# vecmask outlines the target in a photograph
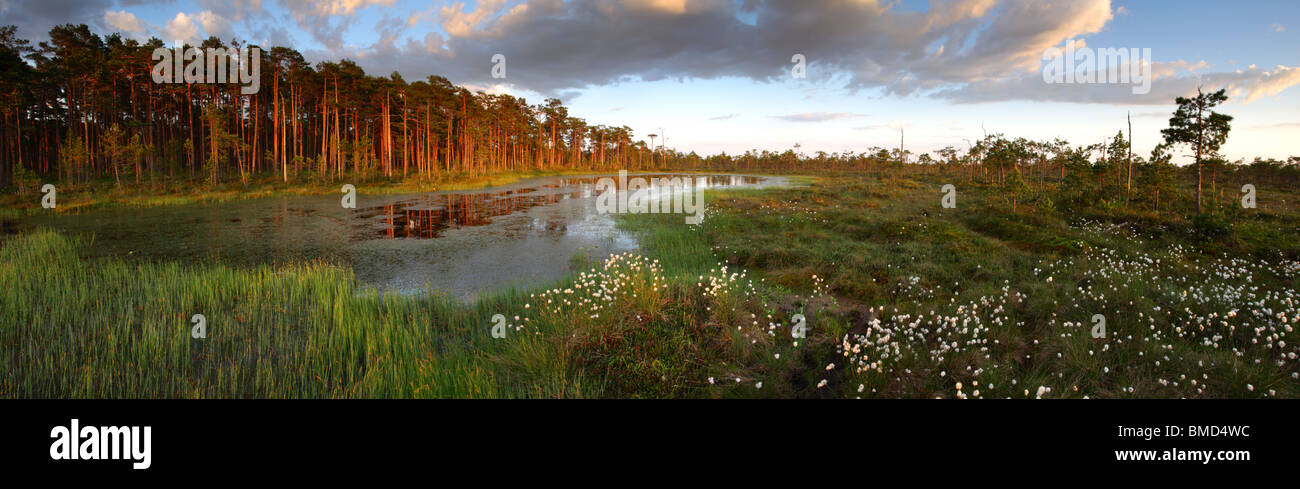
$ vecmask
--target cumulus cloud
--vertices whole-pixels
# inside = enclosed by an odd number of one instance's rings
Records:
[[[1247,71],[1239,70],[1234,73],[1236,80],[1229,78],[1226,86],[1231,94],[1245,97],[1245,103],[1249,104],[1261,98],[1274,96],[1291,87],[1300,84],[1300,68],[1279,65],[1272,71],[1261,71],[1253,66]]]
[[[113,30],[126,34],[137,34],[145,32],[146,28],[145,24],[133,14],[124,10],[116,12],[109,10],[104,12],[104,23]]]
[[[373,6],[391,7],[397,0],[279,0],[279,4],[286,9],[299,27],[311,34],[313,39],[326,47],[331,52],[337,52],[344,47],[343,35],[355,22],[355,14],[360,10]]]
[[[458,2],[448,6],[441,7],[438,12],[437,18],[441,25],[450,35],[460,37],[468,36],[481,27],[482,23],[495,14],[500,8],[506,4],[506,0],[480,0],[474,10],[466,12],[463,3]],[[520,8],[527,9],[527,5],[525,4]]]
[[[181,40],[190,43],[197,43],[199,32],[198,26],[196,25],[194,16],[187,15],[183,12],[178,12],[175,17],[169,20],[162,30],[166,42],[170,43],[175,40]]]
[[[644,0],[624,2],[609,0],[541,0],[526,2],[483,0],[470,9],[460,2],[440,9],[431,19],[447,34],[427,33],[422,39],[402,35],[406,27],[400,25],[373,46],[332,53],[360,59],[364,68],[381,71],[396,69],[411,77],[440,73],[454,80],[490,84],[490,57],[499,52],[509,59],[511,85],[548,94],[633,80],[740,77],[763,81],[789,80],[792,54],[804,54],[813,82],[841,81],[849,89],[877,88],[894,95],[925,94],[962,102],[1017,100],[1059,100],[1108,103],[1167,103],[1200,80],[1220,80],[1239,90],[1242,98],[1251,102],[1295,84],[1285,67],[1268,74],[1254,69],[1239,73],[1200,73],[1210,68],[1203,62],[1172,61],[1153,64],[1155,90],[1135,101],[1128,85],[1049,85],[1041,82],[1042,54],[1067,39],[1078,39],[1101,31],[1119,12],[1106,0],[945,0],[932,2],[927,12],[910,11],[885,1],[781,0],[735,2],[728,0]]]
[[[1193,63],[1183,60],[1169,62],[1153,62],[1151,65],[1153,81],[1161,78],[1175,76],[1182,72],[1193,73],[1211,68],[1204,60]]]
[[[391,6],[395,3],[395,0],[327,0],[312,2],[316,11],[323,14],[334,15],[350,15],[358,10],[372,5]]]
[[[933,55],[902,67],[903,71],[916,74],[918,79],[943,82],[977,82],[1005,77],[1008,73],[1037,71],[1041,66],[1043,52],[1067,39],[1071,39],[1098,32],[1113,18],[1109,0],[1086,0],[1082,1],[1006,1],[982,31],[974,32],[980,25],[972,22],[944,30],[940,41],[952,33],[959,34],[958,42],[947,42],[940,47],[957,46],[969,40],[974,44],[967,49],[940,50]]]
[[[229,40],[234,37],[234,33],[232,29],[231,22],[223,16],[209,11],[202,11],[197,15],[198,21],[206,35],[216,37],[223,40]]]
[[[490,76],[488,60],[496,53],[506,54],[511,64],[511,82],[542,93],[635,80],[738,77],[767,81],[790,79],[791,55],[804,53],[813,82],[841,78],[850,89],[881,87],[892,93],[907,94],[952,83],[965,83],[1036,68],[1042,50],[1068,37],[1098,32],[1112,17],[1109,0],[935,0],[927,11],[913,11],[882,0],[778,0],[735,2],[730,0],[538,0],[530,1],[482,0],[470,8],[459,2],[439,9],[430,19],[446,33],[416,36],[333,53],[358,58],[364,55],[377,70],[380,62],[395,62],[381,70],[399,69],[410,76],[439,73],[454,79],[485,83]]]
[[[237,21],[243,20],[255,14],[263,13],[262,0],[198,0],[197,4],[203,10],[230,20]]]

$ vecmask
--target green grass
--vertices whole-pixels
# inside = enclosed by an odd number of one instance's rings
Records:
[[[622,289],[640,296],[618,295],[598,320],[572,308],[539,313],[520,331],[513,315],[546,309],[531,293],[505,291],[466,305],[432,294],[389,294],[358,286],[348,270],[319,264],[246,268],[82,259],[77,254],[86,242],[43,230],[10,238],[0,249],[0,284],[7,292],[0,300],[0,340],[4,345],[0,397],[486,397],[697,396],[712,356],[730,358],[726,340],[705,319],[716,302],[702,299],[697,289],[676,283],[670,290],[656,290],[649,281],[654,275],[615,266],[637,277]],[[491,317],[498,313],[510,315],[512,328],[504,340],[491,337]],[[190,339],[191,315],[206,315],[207,339]],[[580,288],[581,277],[556,285],[562,290]]]
[[[467,305],[438,295],[386,293],[358,285],[349,270],[318,263],[256,267],[82,259],[80,240],[44,230],[18,235],[0,243],[0,363],[0,397],[973,397],[1037,397],[1040,386],[1044,397],[1300,397],[1292,324],[1300,317],[1296,252],[1299,231],[1291,209],[1225,216],[1223,223],[1194,225],[1178,217],[1123,209],[1058,211],[1028,202],[1011,214],[993,189],[963,185],[956,210],[939,207],[941,182],[933,177],[892,178],[847,173],[799,179],[800,189],[707,191],[708,214],[702,226],[686,226],[679,215],[623,215],[618,224],[641,239],[641,255],[573,258],[574,275],[542,290],[503,290]],[[193,340],[189,334],[193,313],[207,316],[208,339]],[[1089,334],[1093,313],[1106,316],[1108,338],[1095,339]],[[504,314],[510,327],[504,339],[492,337],[493,314]],[[795,314],[806,317],[807,339],[790,337]],[[1211,224],[1230,233],[1197,233]]]

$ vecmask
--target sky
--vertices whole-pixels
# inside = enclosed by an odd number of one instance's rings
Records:
[[[931,152],[947,146],[962,149],[986,133],[1045,140],[1060,138],[1077,145],[1103,142],[1132,121],[1134,153],[1146,155],[1159,140],[1178,97],[1226,87],[1231,99],[1219,110],[1234,117],[1232,133],[1222,152],[1231,159],[1300,156],[1300,6],[1295,0],[1224,1],[1088,0],[492,0],[468,1],[343,0],[0,0],[0,24],[16,24],[22,37],[40,42],[53,24],[86,23],[99,33],[119,32],[128,38],[199,41],[209,36],[296,48],[310,61],[352,59],[374,76],[400,72],[407,81],[437,74],[470,88],[525,97],[531,104],[556,96],[588,124],[629,125],[638,140],[653,134],[666,135],[668,147],[701,155],[796,148],[802,153],[862,151],[902,144],[912,152]],[[1130,84],[1047,83],[1042,72],[1071,40],[1077,48],[1149,49],[1153,80],[1145,93]],[[492,78],[494,54],[505,55],[505,78]],[[805,77],[794,77],[794,55],[803,55]]]

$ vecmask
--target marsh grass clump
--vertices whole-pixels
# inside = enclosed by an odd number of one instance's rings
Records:
[[[467,323],[472,311],[457,309],[435,297],[414,299],[385,296],[358,287],[349,270],[321,263],[245,269],[213,264],[187,266],[174,263],[128,263],[116,259],[88,260],[79,256],[87,241],[47,231],[38,231],[7,239],[0,248],[0,285],[6,292],[0,299],[0,362],[6,366],[0,380],[0,394],[6,397],[103,398],[170,397],[333,397],[501,395],[488,371],[474,365],[474,355],[463,350],[463,339],[470,335],[449,325]],[[207,339],[191,338],[193,314],[206,316]]]
[[[786,363],[798,361],[798,345],[789,339],[788,326],[777,321],[770,293],[742,272],[722,263],[696,276],[668,275],[658,260],[628,253],[612,255],[604,263],[578,275],[570,286],[532,293],[509,325],[521,338],[508,349],[549,348],[551,357],[567,359],[564,375],[582,378],[601,386],[595,394],[619,397],[710,397],[760,394],[761,384],[771,393],[789,392],[791,387],[777,361],[785,351]]]

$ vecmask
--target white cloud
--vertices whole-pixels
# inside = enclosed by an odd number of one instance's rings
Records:
[[[197,15],[198,21],[206,35],[216,37],[223,40],[230,40],[234,34],[229,20],[222,16],[209,11],[202,11]]]
[[[463,87],[472,92],[482,92],[488,95],[514,95],[509,86],[507,85],[498,83],[488,86],[484,86],[473,84],[464,84]]]
[[[1177,75],[1183,72],[1192,73],[1210,68],[1208,64],[1204,59],[1196,63],[1191,63],[1185,60],[1180,60],[1171,62],[1155,62],[1151,63],[1152,80],[1156,80]]]
[[[262,12],[262,0],[197,0],[197,4],[204,10],[212,12],[234,21],[239,21]]]
[[[474,10],[466,12],[463,3],[458,2],[450,6],[441,7],[436,16],[444,30],[453,37],[490,36],[501,35],[505,26],[526,21],[525,16],[530,13],[530,4],[522,3],[506,9],[507,0],[479,0]],[[545,0],[533,3],[539,7],[533,11],[553,10],[557,5],[545,5],[551,0]]]
[[[168,21],[163,29],[164,41],[170,43],[175,40],[180,40],[193,43],[198,41],[199,30],[194,21],[194,17],[188,15],[183,12],[178,12],[175,17]]]
[[[132,13],[124,10],[116,12],[109,10],[104,12],[104,22],[110,27],[118,32],[129,34],[137,34],[145,32],[146,28],[143,22]]]
[[[349,16],[359,10],[372,6],[381,6],[390,7],[394,5],[396,0],[280,0],[281,4],[297,16]],[[256,3],[260,5],[260,0]]]
[[[279,0],[280,4],[289,12],[300,28],[310,33],[314,40],[324,45],[331,51],[330,55],[337,55],[344,46],[343,35],[355,20],[354,13],[371,6],[392,7],[397,0]]]
[[[1293,86],[1300,85],[1300,68],[1290,67],[1279,65],[1272,72],[1266,71],[1259,73],[1247,73],[1247,78],[1229,85],[1233,89],[1245,94],[1245,103],[1249,104],[1261,98],[1274,96]],[[1252,72],[1259,71],[1252,66]]]
[[[349,15],[358,10],[374,5],[391,7],[395,2],[395,0],[335,0],[316,2],[318,12],[326,13],[330,15]]]

